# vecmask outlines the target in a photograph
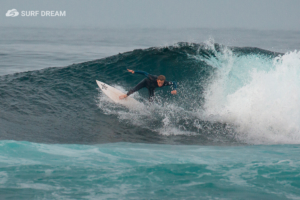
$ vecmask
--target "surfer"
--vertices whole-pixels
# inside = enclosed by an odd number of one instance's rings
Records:
[[[153,101],[154,93],[155,88],[159,87],[168,86],[173,86],[173,90],[170,93],[174,95],[177,94],[176,88],[177,88],[177,82],[167,81],[166,80],[165,76],[161,75],[158,76],[149,74],[147,72],[141,71],[135,71],[128,69],[127,70],[133,74],[135,74],[133,73],[141,74],[147,77],[147,78],[144,79],[133,88],[127,92],[128,93],[120,96],[118,97],[121,99],[123,99],[127,97],[131,94],[145,87],[148,89],[149,93],[149,100],[150,102]]]

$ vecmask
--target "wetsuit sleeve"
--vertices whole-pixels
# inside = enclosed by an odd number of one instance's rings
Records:
[[[176,90],[177,88],[177,82],[173,81],[165,81],[164,84],[164,86],[173,86],[173,89]]]
[[[148,77],[149,74],[147,72],[141,71],[134,71],[134,73],[141,74],[147,77]]]
[[[151,80],[154,81],[152,80],[157,80],[157,76],[156,75],[152,75],[146,72],[142,71],[135,71],[135,73],[144,75],[145,76]]]
[[[146,86],[146,83],[147,79],[144,79],[133,88],[127,92],[127,96],[128,96],[133,93],[137,91]]]

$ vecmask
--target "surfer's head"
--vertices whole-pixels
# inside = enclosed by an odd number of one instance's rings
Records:
[[[162,87],[164,83],[165,79],[166,80],[165,76],[161,75],[160,74],[157,78],[157,83],[159,87]]]

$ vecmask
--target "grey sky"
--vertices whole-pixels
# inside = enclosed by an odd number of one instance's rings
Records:
[[[0,26],[29,27],[82,27],[87,26],[101,28],[242,28],[268,30],[300,30],[300,0],[201,0],[85,0],[6,0],[2,0],[0,4]],[[46,11],[56,10],[66,11],[67,17],[23,17],[19,16],[14,18],[5,16],[5,12],[14,8],[20,12],[25,11],[43,10]]]

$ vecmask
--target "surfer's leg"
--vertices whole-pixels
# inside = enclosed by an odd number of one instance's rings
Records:
[[[146,81],[148,80],[144,79],[139,83],[135,86],[135,87],[128,91],[127,95],[129,96],[131,94],[137,91],[146,86]]]

